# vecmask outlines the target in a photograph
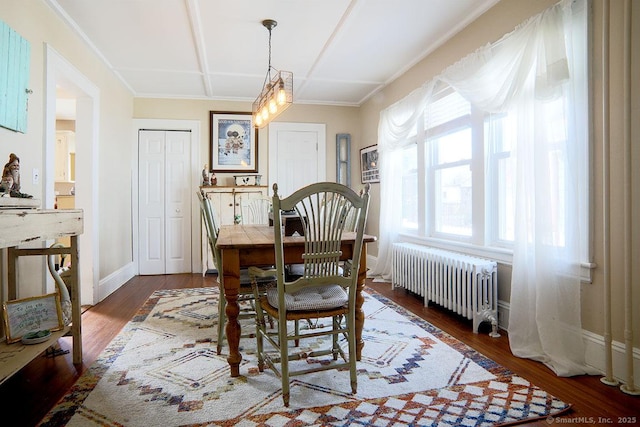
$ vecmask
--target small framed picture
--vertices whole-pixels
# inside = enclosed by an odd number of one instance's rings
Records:
[[[32,332],[48,330],[51,331],[61,330],[64,326],[60,301],[58,293],[53,293],[45,295],[27,298],[19,300],[6,301],[3,305],[5,331],[6,335],[7,343],[13,343],[21,340],[22,336]]]
[[[211,169],[215,172],[258,172],[258,132],[254,125],[252,114],[243,112],[224,112],[210,111],[210,143]]]
[[[360,149],[361,175],[361,183],[379,183],[380,181],[379,173],[378,154],[377,145],[374,145]]]

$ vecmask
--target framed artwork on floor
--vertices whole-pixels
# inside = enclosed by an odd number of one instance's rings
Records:
[[[46,339],[51,331],[61,330],[64,326],[61,305],[58,293],[46,294],[48,295],[30,297],[24,299],[7,301],[3,303],[3,309],[4,325],[7,343],[19,342],[23,336],[27,336],[39,332],[43,332],[42,337]],[[38,338],[35,335],[29,339]]]
[[[210,111],[210,164],[213,172],[258,172],[258,132],[254,125],[252,113],[248,112],[228,112]]]

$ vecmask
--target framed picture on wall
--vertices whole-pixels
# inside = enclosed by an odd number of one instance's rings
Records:
[[[211,169],[215,172],[258,172],[258,132],[254,126],[252,113],[245,112],[226,112],[210,111],[210,158]]]
[[[379,173],[378,154],[377,145],[373,145],[361,149],[360,152],[361,176],[361,183],[380,183]]]

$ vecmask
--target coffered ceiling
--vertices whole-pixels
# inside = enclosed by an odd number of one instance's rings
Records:
[[[268,30],[261,25],[263,19],[275,19],[278,23],[272,32],[272,65],[277,69],[292,71],[294,75],[294,103],[358,106],[495,4],[499,0],[45,0],[95,51],[136,97],[153,97],[253,101],[264,84],[268,63]]]

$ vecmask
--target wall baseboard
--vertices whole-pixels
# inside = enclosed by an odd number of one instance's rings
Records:
[[[593,367],[603,373],[606,371],[605,352],[605,344],[604,337],[589,331],[583,331],[585,346],[585,360],[588,365]],[[621,384],[626,383],[628,379],[626,357],[626,349],[624,343],[612,341],[612,367],[614,378],[621,382]],[[633,360],[634,384],[636,388],[640,387],[640,348],[633,348]]]
[[[589,366],[604,374],[606,370],[605,361],[605,344],[604,337],[589,331],[583,330],[583,335],[585,346],[585,363]],[[625,344],[613,341],[612,346],[612,360],[613,374],[614,378],[622,383],[627,383],[626,364],[626,353]],[[501,329],[508,330],[508,324],[510,305],[504,301],[499,301],[498,308],[499,326]],[[640,387],[640,349],[634,347],[633,352],[633,357],[634,383],[636,387]]]
[[[509,303],[498,299],[498,324],[499,328],[504,330],[508,330],[509,320],[509,312],[510,308]]]
[[[99,281],[97,293],[98,293],[98,301],[101,301],[123,285],[129,280],[135,276],[135,266],[133,262],[131,262]]]

